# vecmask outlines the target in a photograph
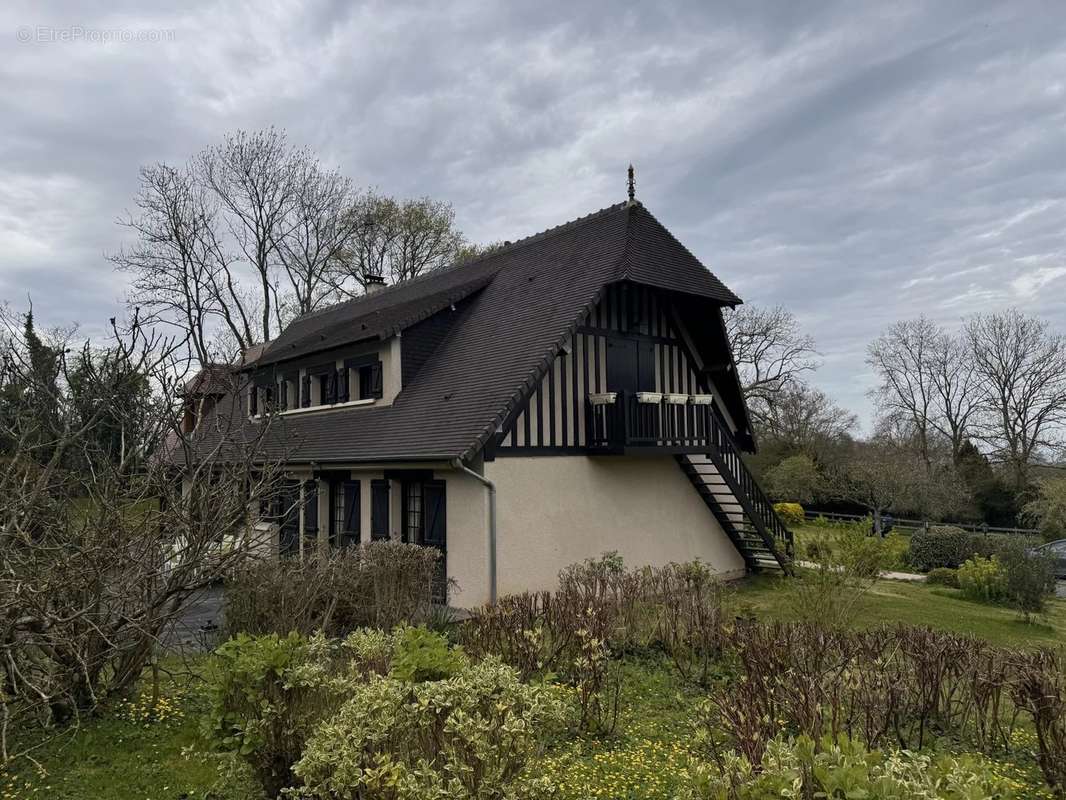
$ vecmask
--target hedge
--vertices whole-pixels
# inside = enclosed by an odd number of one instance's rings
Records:
[[[916,530],[911,537],[907,557],[908,565],[922,572],[943,568],[957,569],[967,560],[976,557],[989,558],[1002,554],[1006,549],[1016,546],[1019,541],[1028,546],[1036,545],[1036,539],[1009,534],[985,533],[971,533],[953,526],[934,526],[927,530]]]

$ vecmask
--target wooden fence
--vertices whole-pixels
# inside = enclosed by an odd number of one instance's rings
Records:
[[[1039,530],[1026,528],[1011,528],[997,527],[980,524],[957,522],[931,522],[924,520],[905,519],[892,517],[892,521],[894,528],[911,530],[940,525],[956,527],[975,533],[995,533],[1029,535],[1039,535]],[[824,519],[828,521],[843,522],[870,522],[872,518],[868,515],[847,514],[831,512],[805,511],[805,517],[809,520]]]

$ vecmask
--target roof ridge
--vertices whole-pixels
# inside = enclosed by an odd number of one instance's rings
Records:
[[[406,287],[471,266],[492,257],[507,253],[557,234],[624,208],[632,207],[625,201],[603,208],[585,215],[494,248],[468,260],[454,263],[446,267],[428,272],[403,282],[386,286],[373,293],[351,298],[307,313],[294,318],[290,323],[315,317],[343,306],[354,306],[371,298],[380,298],[383,294],[392,293],[402,287]]]

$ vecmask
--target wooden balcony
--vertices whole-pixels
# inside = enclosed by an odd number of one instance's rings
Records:
[[[665,453],[706,453],[714,444],[717,427],[714,409],[707,397],[680,395],[660,395],[644,392],[618,392],[590,396],[586,401],[586,438],[588,450],[593,453],[608,454],[620,454],[653,451]]]

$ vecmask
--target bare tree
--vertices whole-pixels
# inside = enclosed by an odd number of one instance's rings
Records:
[[[363,294],[367,275],[381,275],[395,284],[462,259],[472,252],[455,226],[452,206],[426,198],[404,201],[373,193],[359,194],[348,177],[324,168],[308,149],[290,146],[284,133],[273,128],[253,133],[239,131],[196,156],[188,166],[180,169],[161,164],[143,168],[134,211],[120,222],[136,236],[135,243],[111,256],[117,267],[134,276],[130,303],[144,308],[143,322],[176,328],[201,365],[239,360],[241,352],[270,339],[290,319],[344,297]]]
[[[964,446],[969,438],[973,422],[981,402],[977,374],[974,369],[971,350],[963,339],[941,333],[934,342],[930,360],[931,380],[934,391],[936,409],[929,422],[950,444],[953,464],[957,467],[964,453]]]
[[[974,316],[966,323],[965,334],[971,351],[981,399],[979,438],[991,447],[995,456],[1008,465],[1014,480],[1014,488],[1020,492],[1028,485],[1030,464],[1041,451],[1060,445],[1061,425],[1066,419],[1066,342],[1061,335],[1051,333],[1046,322],[1012,308],[1005,312]]]
[[[808,335],[802,333],[794,316],[782,307],[767,308],[743,305],[724,316],[727,332],[743,389],[755,422],[765,422],[770,409],[782,393],[791,386],[801,381],[804,375],[816,369],[818,365],[813,339]]]
[[[980,401],[969,347],[961,339],[953,337],[925,317],[895,323],[868,348],[867,361],[877,372],[881,383],[873,393],[883,415],[902,415],[907,418],[917,439],[917,446],[928,471],[933,468],[932,439],[939,436],[950,442],[953,462],[957,463]]]
[[[82,372],[80,392],[98,401],[87,405],[73,403],[69,392],[68,341],[47,342],[48,356],[57,366],[57,380],[45,379],[33,363],[35,343],[24,340],[17,320],[5,313],[0,319],[7,343],[3,384],[19,387],[0,422],[3,440],[12,443],[0,466],[0,759],[12,757],[10,727],[34,720],[45,726],[68,722],[130,687],[154,656],[162,633],[199,591],[241,562],[249,552],[248,507],[273,491],[278,465],[261,457],[259,433],[249,436],[241,424],[228,428],[225,421],[243,419],[242,414],[215,414],[210,436],[192,436],[183,426],[179,407],[172,402],[185,358],[183,346],[147,332],[136,321],[125,334],[117,331],[109,352],[120,369]],[[96,428],[119,415],[120,423],[139,426],[143,459],[115,458]],[[35,405],[44,396],[53,405],[57,424],[42,428]],[[160,392],[134,408],[125,398],[145,396],[137,388],[147,378]],[[165,442],[167,458],[151,457],[150,448]],[[185,491],[175,479],[175,465],[184,466]]]
[[[255,340],[234,277],[230,272],[217,229],[217,208],[190,170],[158,164],[141,169],[139,190],[135,202],[137,211],[119,223],[137,235],[136,244],[111,256],[117,268],[133,275],[131,302],[146,309],[142,319],[148,323],[161,323],[176,328],[202,365],[212,361],[210,342],[215,324],[221,321],[244,347]]]
[[[358,215],[351,212],[358,202],[351,180],[334,171],[325,171],[316,160],[307,159],[301,166],[291,218],[284,235],[276,243],[277,253],[292,293],[293,316],[308,313],[336,298],[337,292],[335,277],[336,267],[346,249],[350,248],[362,225]]]
[[[935,389],[933,381],[933,364],[935,347],[941,332],[934,323],[924,317],[913,320],[897,322],[868,347],[867,363],[876,370],[881,383],[874,392],[883,413],[904,415],[914,432],[918,451],[927,473],[932,467],[930,448],[931,417],[935,407]]]
[[[340,286],[350,294],[365,288],[367,274],[388,278],[390,283],[400,283],[468,258],[471,252],[464,238],[455,226],[453,209],[450,204],[428,198],[403,201],[370,193],[353,207],[351,213],[357,219],[354,227],[356,234],[339,259]]]
[[[872,514],[875,534],[883,535],[883,517],[888,512],[910,512],[936,517],[954,514],[966,501],[965,489],[949,463],[928,472],[921,454],[917,449],[900,445],[885,438],[875,438],[870,441],[853,443],[845,454],[827,470],[826,485],[830,496],[865,507]]]
[[[796,383],[779,392],[773,404],[769,406],[760,427],[762,431],[788,450],[817,458],[825,454],[826,450],[848,440],[857,423],[855,415],[837,406],[821,391],[800,383]]]
[[[224,214],[225,225],[243,256],[244,261],[254,272],[258,284],[261,327],[256,332],[256,342],[268,341],[277,315],[276,301],[277,289],[273,273],[277,258],[278,243],[287,237],[294,224],[291,214],[297,203],[300,178],[307,174],[307,164],[311,157],[307,150],[291,148],[283,131],[270,128],[259,132],[238,131],[226,137],[223,144],[205,149],[195,161],[198,174],[217,199]]]

